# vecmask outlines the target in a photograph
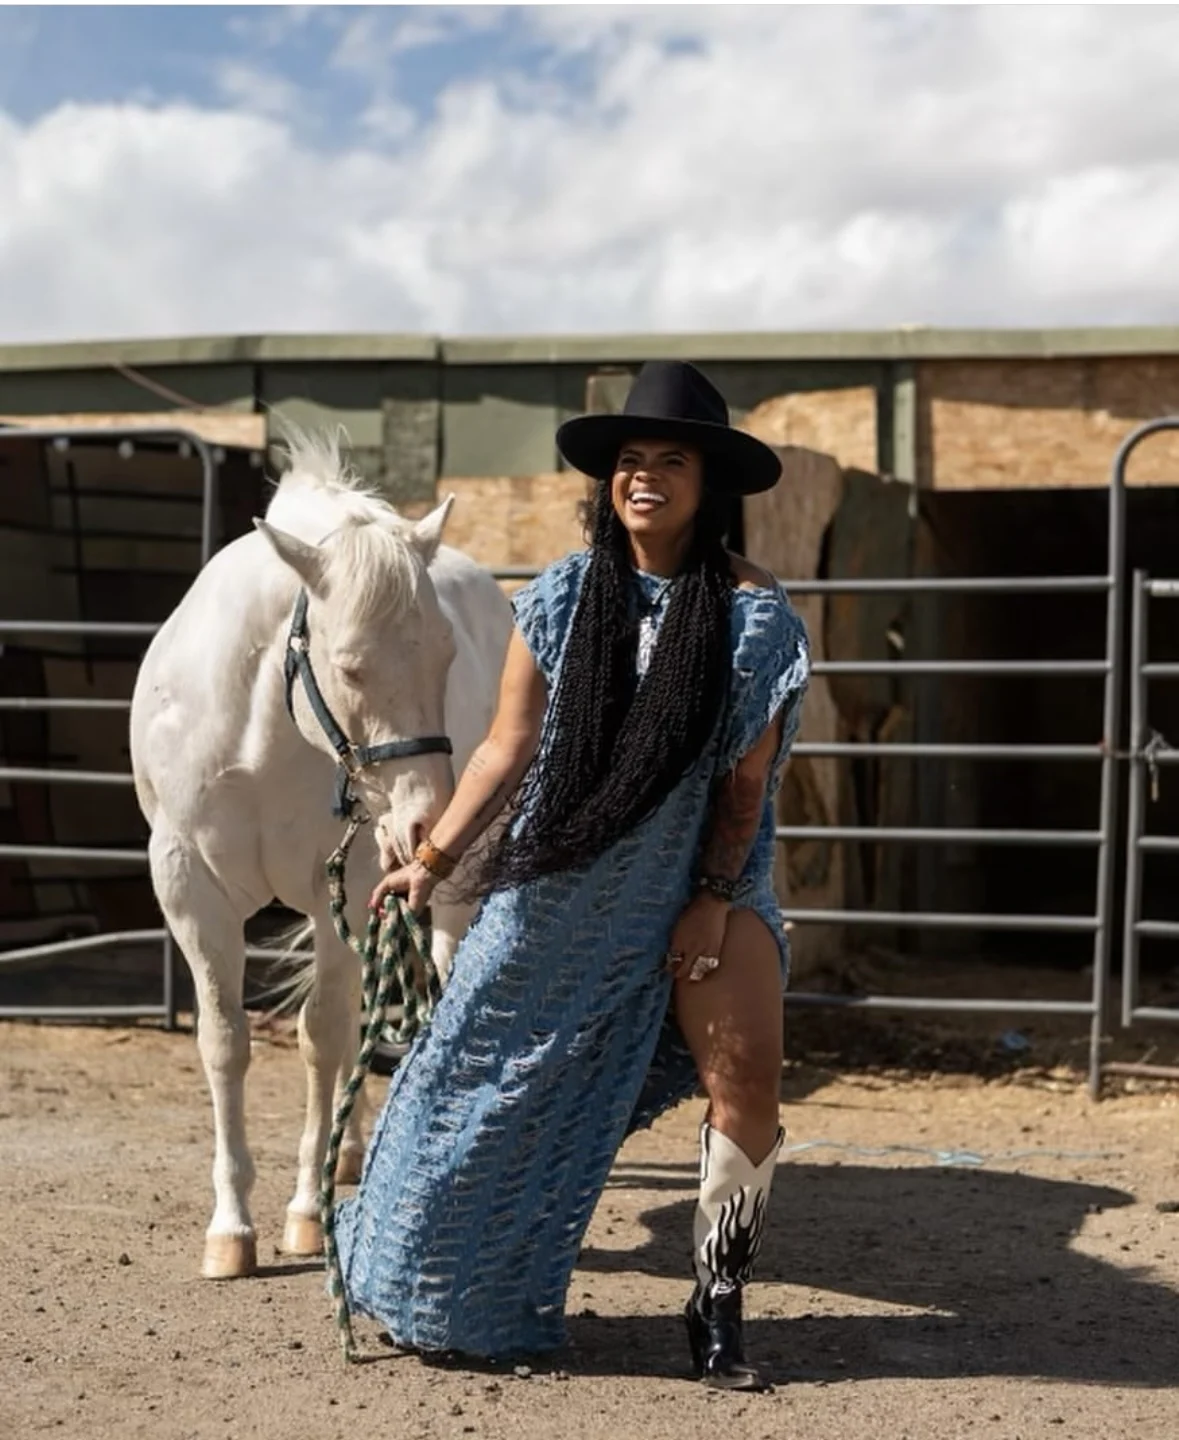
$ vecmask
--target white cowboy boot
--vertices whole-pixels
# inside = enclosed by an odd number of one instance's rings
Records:
[[[701,1127],[701,1173],[699,1198],[694,1221],[694,1262],[697,1284],[685,1312],[693,1361],[700,1378],[715,1388],[753,1390],[766,1388],[760,1372],[744,1360],[742,1328],[742,1288],[749,1279],[762,1241],[771,1182],[784,1134],[780,1129],[770,1153],[756,1167],[735,1143],[705,1122]]]

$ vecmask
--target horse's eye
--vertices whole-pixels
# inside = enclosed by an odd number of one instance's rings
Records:
[[[364,679],[364,673],[360,666],[353,665],[339,665],[338,670],[339,674],[344,683],[353,688],[358,688],[362,686]]]

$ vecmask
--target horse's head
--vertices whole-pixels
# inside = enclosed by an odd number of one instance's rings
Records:
[[[262,521],[255,522],[281,560],[295,573],[308,596],[306,653],[326,707],[354,747],[371,747],[446,735],[444,704],[448,673],[456,650],[452,629],[441,608],[427,569],[439,546],[450,500],[414,525],[391,512],[379,519],[349,519],[319,544],[311,544]],[[373,818],[383,866],[407,861],[449,801],[455,779],[448,754],[424,753],[363,766],[354,781],[355,792]],[[335,758],[331,743],[299,683],[294,686],[294,714],[303,738]]]

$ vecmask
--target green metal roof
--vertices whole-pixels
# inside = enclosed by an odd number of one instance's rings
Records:
[[[66,343],[35,345],[0,345],[0,371],[98,369],[115,364],[143,367],[200,364],[331,361],[432,361],[438,359],[439,345],[434,337],[396,334],[324,335],[203,336],[162,339]]]
[[[160,339],[0,346],[0,371],[82,370],[121,365],[141,367],[229,363],[441,361],[448,364],[629,363],[651,358],[691,358],[703,361],[861,361],[943,359],[1039,359],[1068,357],[1179,354],[1179,327],[1100,327],[1046,330],[954,329],[909,326],[883,331],[769,332],[451,338],[401,334],[352,334],[205,336]]]

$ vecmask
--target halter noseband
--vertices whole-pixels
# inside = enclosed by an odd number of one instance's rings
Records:
[[[339,758],[331,814],[340,819],[353,819],[358,800],[352,785],[363,769],[387,761],[432,753],[453,754],[453,747],[448,736],[430,736],[372,745],[355,745],[349,739],[327,705],[314,674],[309,655],[308,596],[306,589],[301,589],[295,604],[284,660],[285,699],[288,711],[294,721],[293,695],[296,678],[300,678],[309,705],[324,734]]]

